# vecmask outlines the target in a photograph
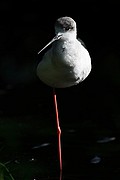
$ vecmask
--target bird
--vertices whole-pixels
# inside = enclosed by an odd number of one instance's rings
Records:
[[[60,169],[60,173],[62,170],[62,165],[61,144],[61,128],[60,130],[58,111],[56,95],[55,90],[57,88],[67,88],[78,84],[87,78],[91,71],[92,66],[91,63],[91,58],[89,53],[85,46],[83,44],[82,40],[77,37],[77,26],[75,21],[73,18],[66,16],[57,19],[54,26],[55,31],[55,35],[53,39],[44,47],[37,53],[39,54],[49,46],[52,45],[47,52],[45,52],[42,58],[42,59],[37,66],[37,68],[36,72],[38,77],[42,82],[51,87],[54,89],[54,99],[56,114],[57,125],[58,135],[58,145],[59,155]]]
[[[44,54],[42,59],[39,63],[37,67],[37,75],[41,81],[50,86],[54,88],[65,88],[70,87],[74,85],[76,85],[84,80],[90,74],[91,68],[91,59],[90,55],[88,51],[79,38],[77,38],[77,28],[76,23],[71,17],[65,16],[66,17],[61,17],[56,20],[55,25],[55,36],[42,50],[38,52],[38,54],[42,52],[45,48],[51,44],[52,44],[52,47]]]

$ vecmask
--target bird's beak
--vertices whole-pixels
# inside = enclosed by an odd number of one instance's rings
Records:
[[[59,32],[48,44],[41,49],[38,53],[39,54],[46,48],[55,41],[60,39],[62,36],[61,32],[60,34]]]

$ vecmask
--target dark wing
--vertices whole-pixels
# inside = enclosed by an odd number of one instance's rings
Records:
[[[86,46],[84,42],[79,38],[78,37],[78,41],[80,41],[82,45],[86,48]]]

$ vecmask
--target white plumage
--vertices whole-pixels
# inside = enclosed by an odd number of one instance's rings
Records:
[[[91,59],[88,51],[87,50],[81,43],[77,38],[77,32],[76,23],[72,18],[68,17],[64,17],[57,19],[57,20],[55,24],[55,33],[56,35],[49,44],[45,46],[40,52],[44,49],[50,44],[52,43],[52,46],[44,55],[41,62],[38,64],[37,69],[37,74],[40,80],[44,82],[46,84],[52,87],[57,88],[64,88],[72,86],[77,84],[85,79],[89,74],[91,70]]]

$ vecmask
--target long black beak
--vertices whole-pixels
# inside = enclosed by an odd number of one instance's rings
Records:
[[[62,34],[57,34],[48,44],[41,49],[38,53],[39,54],[46,48],[55,41],[60,39],[62,36]]]

